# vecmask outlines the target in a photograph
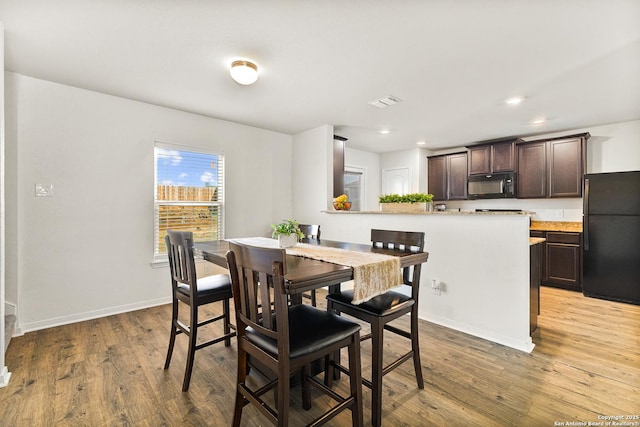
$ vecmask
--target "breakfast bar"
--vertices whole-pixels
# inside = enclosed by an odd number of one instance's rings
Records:
[[[453,212],[413,213],[409,214],[380,212],[327,211],[322,214],[332,217],[323,224],[323,238],[368,243],[369,231],[373,228],[424,231],[426,236],[425,251],[430,253],[430,257],[421,274],[420,315],[422,319],[476,336],[526,352],[531,352],[534,347],[530,330],[530,243],[529,238],[530,212]]]

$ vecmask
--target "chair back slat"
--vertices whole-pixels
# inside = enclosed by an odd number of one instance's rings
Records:
[[[425,232],[413,232],[371,229],[371,239],[373,247],[381,247],[387,249],[407,250],[414,252],[421,252],[424,248]]]
[[[250,326],[260,333],[277,340],[283,339],[278,334],[278,330],[287,331],[288,308],[287,297],[284,286],[284,273],[286,269],[286,254],[284,249],[261,248],[230,242],[227,258],[232,281],[234,300],[236,307],[239,336],[243,333],[244,327]]]
[[[197,275],[195,267],[193,248],[193,234],[190,232],[167,230],[167,234],[165,237],[165,243],[167,248],[168,258],[171,274],[174,284],[181,283],[188,285],[192,291],[197,291]]]
[[[306,238],[319,240],[321,234],[320,225],[316,224],[299,224],[299,228]]]
[[[413,232],[386,230],[371,229],[371,239],[373,247],[380,247],[391,250],[401,250],[415,252],[422,252],[425,244],[425,232]],[[421,271],[421,264],[408,267],[402,268],[403,284],[412,287],[412,296],[417,302],[419,291],[419,286]]]

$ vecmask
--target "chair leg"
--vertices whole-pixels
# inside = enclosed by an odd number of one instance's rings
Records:
[[[176,325],[175,324],[177,320],[178,316],[178,301],[174,298],[172,306],[172,312],[171,327],[170,338],[166,358],[165,362],[164,369],[168,369],[170,364],[174,347],[176,335],[177,335]]]
[[[230,325],[230,308],[229,299],[225,299],[224,301],[223,299],[223,312],[224,318],[223,322],[224,328],[224,335],[229,334],[231,330]],[[228,338],[223,342],[225,342],[225,346],[228,347],[231,345],[231,340],[232,339]]]
[[[278,427],[287,427],[289,424],[288,417],[289,413],[290,389],[290,377],[289,375],[290,371],[288,363],[280,363],[278,370],[278,383],[276,388],[278,400],[276,404],[277,408]]]
[[[310,373],[310,369],[309,365],[305,365],[301,370],[300,377],[301,381],[302,401],[303,405],[303,409],[307,410],[311,409],[312,403],[311,405],[311,400],[310,385],[308,379]]]
[[[350,389],[352,396],[355,396],[355,401],[352,407],[352,427],[363,426],[363,411],[362,390],[361,367],[360,342],[359,333],[355,333],[353,340],[348,349],[349,357]]]
[[[311,290],[311,305],[314,307],[316,307],[316,293],[315,289],[313,290]]]
[[[376,427],[380,427],[382,415],[382,393],[383,361],[383,337],[384,325],[379,319],[375,319],[371,324],[372,340],[372,376],[371,380],[372,384],[372,404],[372,426]]]
[[[421,389],[424,389],[424,383],[421,364],[419,343],[418,322],[418,312],[415,306],[411,313],[411,342],[413,354],[414,368],[418,387]]]
[[[185,373],[182,390],[184,392],[188,391],[192,371],[194,362],[197,340],[198,311],[197,307],[192,307],[191,310],[190,328],[189,335],[189,343]]]
[[[238,352],[237,371],[236,398],[233,419],[233,427],[239,427],[241,419],[243,407],[244,407],[244,398],[240,391],[240,385],[244,385],[246,380],[247,370],[248,363],[247,362],[246,352],[245,352],[239,348]]]

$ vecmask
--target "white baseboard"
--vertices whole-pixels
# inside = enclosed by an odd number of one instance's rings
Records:
[[[13,315],[17,316],[17,308],[16,304],[6,301],[5,302],[5,314],[8,315]]]
[[[165,297],[156,299],[118,306],[87,312],[38,321],[36,322],[26,323],[21,325],[21,334],[48,328],[89,320],[93,319],[142,309],[170,303],[171,297]]]
[[[10,377],[11,377],[11,372],[9,372],[7,367],[5,365],[0,371],[0,388],[5,387],[8,385]]]

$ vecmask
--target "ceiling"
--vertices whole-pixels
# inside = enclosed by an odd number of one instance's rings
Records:
[[[418,141],[435,150],[509,136],[525,136],[640,119],[640,0],[366,0],[281,1],[147,0],[0,0],[0,20],[5,26],[5,69],[24,75],[294,135],[324,124],[334,124],[336,134],[349,138],[346,146],[374,152],[387,152],[416,147]],[[227,64],[237,57],[253,58],[260,68],[260,78],[253,86],[240,86],[229,78]],[[380,110],[367,102],[389,95],[397,96],[402,102]],[[503,100],[516,94],[527,98],[517,107],[508,107]],[[529,121],[546,116],[547,122],[533,126]],[[391,131],[386,136],[377,132],[383,128]]]

